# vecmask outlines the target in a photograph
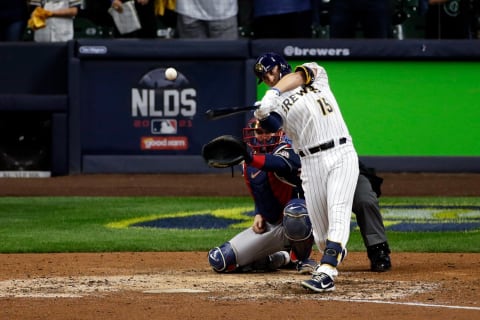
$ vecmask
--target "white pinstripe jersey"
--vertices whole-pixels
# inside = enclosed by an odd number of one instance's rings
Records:
[[[349,132],[339,108],[336,100],[329,86],[328,77],[324,68],[320,66],[315,62],[302,64],[311,69],[316,69],[317,73],[313,82],[310,86],[302,86],[288,92],[284,92],[281,96],[282,103],[271,111],[279,113],[283,121],[283,128],[287,135],[292,139],[295,150],[304,150],[332,140],[344,137],[351,141]]]
[[[28,0],[28,4],[32,6],[40,6],[44,7],[45,6],[47,2],[54,3],[62,3],[63,7],[65,8],[79,6],[83,6],[83,4],[84,0]]]

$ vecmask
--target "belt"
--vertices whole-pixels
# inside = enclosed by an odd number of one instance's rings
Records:
[[[309,154],[314,154],[320,151],[324,151],[332,148],[335,147],[335,142],[334,140],[330,140],[330,141],[308,149]],[[339,145],[344,144],[347,142],[347,138],[344,137],[339,139]],[[299,154],[301,157],[305,157],[307,155],[301,150],[300,149]]]

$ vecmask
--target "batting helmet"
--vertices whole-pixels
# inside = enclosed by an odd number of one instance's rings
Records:
[[[284,77],[283,76],[292,72],[291,66],[288,63],[282,56],[276,53],[272,52],[267,52],[269,53],[265,53],[258,57],[254,66],[254,73],[258,79],[258,83],[261,83],[263,80],[263,76],[273,68],[273,67],[278,65],[280,68],[280,78]]]
[[[303,199],[292,199],[287,204],[284,209],[284,214],[283,221],[284,231],[286,236],[289,240],[298,241],[302,241],[307,239],[311,236],[312,232],[312,226],[308,214],[305,202]]]

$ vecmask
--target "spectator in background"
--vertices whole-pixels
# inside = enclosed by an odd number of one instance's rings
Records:
[[[430,39],[466,39],[477,38],[475,33],[477,21],[480,10],[480,6],[479,1],[471,0],[419,0],[420,14],[425,16],[425,38]]]
[[[73,19],[78,14],[83,2],[82,0],[29,0],[28,3],[31,7],[35,8],[32,13],[29,22],[29,26],[37,25],[34,29],[34,41],[39,42],[61,42],[70,40],[74,38],[74,32]],[[42,27],[34,23],[34,22],[39,20],[43,22]]]
[[[357,27],[360,26],[364,38],[392,38],[392,24],[391,20],[392,10],[391,0],[313,0],[323,2],[323,4],[329,4],[330,8],[330,38],[357,38]]]
[[[237,0],[176,0],[177,26],[178,38],[213,38],[234,40],[239,38],[237,15],[238,13],[238,4]]]
[[[157,37],[162,38],[172,38],[175,36],[176,22],[176,18],[177,14],[175,12],[176,0],[155,0],[155,13],[157,16],[158,27],[157,32]]]
[[[311,0],[253,0],[253,25],[254,38],[312,38],[312,11]]]
[[[6,1],[2,1],[0,5],[0,41],[21,41],[27,24],[28,16],[28,9],[26,0],[8,0]]]
[[[157,17],[155,11],[155,0],[134,0],[135,6],[139,20],[141,25],[141,29],[130,33],[121,35],[121,37],[133,38],[157,38]],[[111,2],[111,7],[117,11],[121,13],[124,0],[103,0],[106,1]],[[117,29],[115,29],[114,37],[120,37],[120,35]]]

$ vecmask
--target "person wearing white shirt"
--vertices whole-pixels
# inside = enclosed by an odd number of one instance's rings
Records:
[[[238,23],[237,19],[238,9],[238,4],[237,0],[177,0],[175,11],[177,14],[177,30],[179,38],[214,38],[234,40],[238,38]]]

